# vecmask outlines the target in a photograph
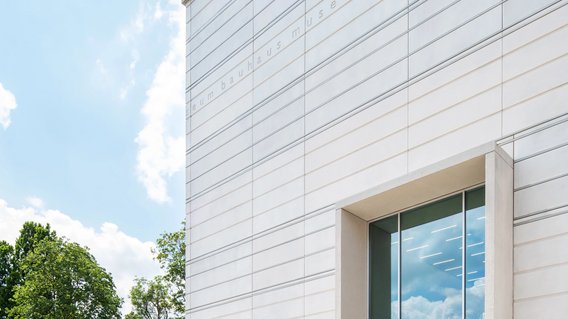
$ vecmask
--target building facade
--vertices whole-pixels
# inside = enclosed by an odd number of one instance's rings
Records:
[[[187,171],[187,319],[233,318],[386,319],[490,318],[495,319],[568,318],[568,73],[568,0],[186,0],[187,14]]]

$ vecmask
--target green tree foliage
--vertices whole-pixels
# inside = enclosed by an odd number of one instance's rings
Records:
[[[157,276],[151,280],[147,280],[143,278],[136,279],[136,283],[130,292],[130,296],[134,311],[127,315],[126,319],[168,319],[175,315],[170,294],[170,284],[161,276]]]
[[[4,241],[0,241],[0,318],[7,318],[7,310],[10,305],[9,297],[10,298],[13,285],[11,282],[11,275],[13,271],[13,259],[14,250],[12,246],[8,243]]]
[[[7,307],[3,308],[5,316],[0,318],[27,319],[116,319],[120,318],[121,299],[117,296],[112,278],[96,261],[86,248],[58,237],[49,227],[34,223],[26,223],[22,229],[11,254],[9,244],[5,243],[0,244],[1,255],[10,255],[9,259],[11,268],[5,282],[13,286],[7,285],[7,292],[0,302],[9,301]]]
[[[182,319],[185,311],[185,221],[180,230],[170,233],[163,233],[157,240],[157,247],[152,251],[164,272],[164,276],[157,276],[150,280],[140,278],[136,280],[136,285],[131,289],[130,296],[133,307],[133,311],[126,316],[125,319]]]
[[[174,232],[161,234],[157,241],[157,248],[153,251],[161,267],[165,272],[165,280],[172,284],[172,289],[171,302],[177,313],[183,313],[185,309],[185,220],[182,224],[182,228]]]
[[[14,303],[12,299],[15,287],[22,284],[25,278],[25,274],[20,266],[21,263],[30,252],[34,250],[38,243],[45,239],[50,240],[54,240],[56,236],[55,232],[51,230],[49,225],[45,226],[34,222],[26,222],[22,227],[20,234],[16,241],[14,248],[4,241],[2,245],[3,254],[2,258],[1,271],[5,273],[2,279],[0,279],[0,319],[8,318],[7,314],[9,309],[13,307]]]

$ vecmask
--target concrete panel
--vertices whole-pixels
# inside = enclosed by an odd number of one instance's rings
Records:
[[[245,46],[252,35],[253,29],[252,21],[246,24],[235,32],[220,45],[216,47],[205,57],[199,60],[193,60],[192,64],[191,75],[193,80],[197,81],[213,68],[222,63],[230,56]]]
[[[310,111],[325,103],[329,98],[329,92],[339,92],[367,80],[374,75],[380,70],[388,68],[391,64],[395,63],[404,57],[407,50],[407,41],[406,37],[400,37],[381,49],[350,67],[349,69],[345,70],[315,87],[306,94],[306,111]],[[353,101],[353,104],[357,105],[357,101]]]
[[[529,244],[534,241],[539,241],[548,239],[557,236],[562,236],[568,232],[568,214],[561,214],[561,215],[539,220],[529,223],[521,225],[515,227],[515,245],[520,246],[520,245]]]
[[[515,159],[521,159],[565,144],[568,139],[568,122],[565,121],[551,127],[535,132],[534,133],[523,137],[515,141]]]
[[[314,109],[306,115],[305,119],[306,123],[306,132],[311,132],[321,128],[325,125],[358,106],[368,102],[402,83],[406,80],[406,73],[407,63],[403,61],[391,67],[361,83],[354,87],[348,88],[338,92],[334,90],[332,96],[326,95],[330,97],[322,104],[316,105],[310,105],[306,100],[306,109]]]
[[[459,81],[463,78],[472,78],[470,74],[492,62],[501,58],[501,42],[495,42],[483,47],[478,50],[431,74],[417,82],[411,84],[408,91],[410,101],[417,99],[447,85],[451,86],[454,81]],[[500,75],[498,80],[500,82]],[[490,79],[493,81],[496,79]],[[475,83],[478,85],[481,83]]]
[[[218,16],[199,33],[199,35],[207,37],[199,38],[200,41],[192,41],[191,45],[192,49],[191,53],[193,61],[200,61],[210,54],[216,48],[223,45],[223,43],[227,40],[227,36],[246,25],[252,17],[252,4],[250,1],[247,5],[245,1],[236,1],[225,10],[222,15]]]
[[[297,103],[298,100],[303,101],[303,92],[304,94],[303,82],[301,82],[287,89],[283,92],[277,96],[271,99],[269,103],[262,104],[259,108],[255,109],[253,113],[253,124],[255,125],[259,124],[269,117],[274,116],[274,114],[280,110],[287,108],[291,103]]]
[[[279,39],[282,48],[288,46],[289,41],[282,42],[282,40],[290,36],[293,30],[299,27],[303,34],[304,14],[304,6],[301,2],[295,1],[274,1],[264,10],[255,17],[255,34],[257,34],[255,41],[255,48],[259,51],[263,51],[263,47],[270,42],[273,44],[267,47],[275,47],[274,44],[278,42],[273,40]]]
[[[303,238],[304,234],[304,222],[297,222],[291,223],[285,227],[281,227],[276,230],[272,230],[253,240],[253,251],[256,253],[272,248],[290,241],[298,239]]]
[[[465,151],[493,140],[499,138],[501,134],[500,130],[501,120],[500,114],[495,114],[452,132],[437,139],[422,145],[409,151],[409,164],[408,169],[412,171]]]
[[[247,257],[245,258],[239,259],[216,268],[212,268],[211,270],[200,273],[190,277],[191,282],[191,292],[204,289],[211,286],[217,285],[230,280],[249,274],[252,268],[252,257]]]
[[[336,140],[341,140],[343,136],[350,135],[352,131],[355,134],[360,134],[353,131],[364,131],[366,126],[373,126],[373,122],[383,123],[375,129],[379,129],[389,123],[380,119],[389,115],[389,113],[405,105],[407,101],[407,94],[405,90],[391,96],[349,117],[324,131],[322,131],[306,140],[306,157],[310,153],[320,148],[339,149],[335,147],[327,146],[331,144]],[[371,136],[380,135],[378,130],[367,136],[363,141],[370,140]]]
[[[564,26],[553,31],[547,30],[552,32],[544,35],[525,45],[505,55],[503,59],[503,80],[507,81],[533,69],[540,66],[545,63],[560,58],[568,52],[568,45],[565,40],[568,36],[568,26]]]
[[[515,217],[517,218],[549,210],[563,206],[568,205],[568,198],[566,195],[568,192],[568,176],[566,177],[562,177],[515,192]],[[545,198],[547,200],[541,200]]]
[[[305,272],[306,276],[314,275],[316,274],[335,269],[335,265],[336,257],[335,249],[333,246],[332,248],[306,256],[305,259]]]
[[[514,309],[515,319],[531,319],[540,317],[550,319],[564,319],[568,310],[568,294],[561,294],[559,295],[555,295],[542,298],[529,299],[515,302]]]
[[[521,162],[516,163],[515,168],[515,188],[524,187],[533,184],[546,181],[568,173],[568,166],[563,164],[568,163],[568,145],[560,148],[550,151],[538,156],[527,159]]]
[[[197,193],[201,192],[224,180],[228,177],[241,171],[249,167],[252,163],[252,152],[248,151],[240,153],[231,159],[224,162],[213,170],[193,179],[190,184],[193,191]]]
[[[448,34],[424,48],[411,55],[409,59],[409,71],[410,77],[416,76],[473,45],[499,31],[501,27],[501,8],[498,7],[478,17]]]
[[[319,293],[311,295],[307,295],[305,298],[305,315],[308,316],[315,314],[329,312],[334,310],[335,297],[335,293],[334,289],[329,291],[326,291]]]
[[[537,68],[522,74],[514,79],[503,84],[503,107],[506,108],[510,107],[553,89],[568,82],[565,71],[568,70],[568,54],[556,60],[551,61],[541,60],[544,64]]]
[[[222,110],[213,117],[206,121],[203,125],[192,127],[193,131],[191,133],[195,143],[198,143],[207,138],[212,134],[224,129],[228,124],[233,122],[236,118],[244,113],[252,107],[252,93],[247,93],[243,95],[242,92],[247,92],[250,88],[250,84],[243,81],[232,88],[222,98],[212,102],[208,107],[218,103],[226,105]]]
[[[217,134],[208,137],[207,140],[196,146],[191,148],[190,152],[191,162],[200,160],[200,159],[226,144],[239,135],[244,134],[247,130],[251,130],[251,117],[250,115],[239,120],[222,131]]]
[[[353,65],[363,60],[381,50],[391,42],[404,35],[407,30],[407,21],[406,16],[402,16],[394,22],[386,25],[356,43],[349,50],[343,51],[325,63],[317,66],[316,71],[310,74],[306,79],[306,90],[310,91],[318,85],[349,68]],[[306,60],[310,61],[310,56],[317,55],[317,48],[311,50],[306,53]]]
[[[568,12],[568,7],[562,6],[556,10],[532,22],[510,34],[506,35],[503,39],[503,52],[506,54],[532,42],[543,36],[545,36],[552,31],[563,27],[567,24],[565,17]],[[561,45],[560,43],[556,43]]]
[[[538,269],[533,271],[521,273],[515,275],[515,299],[518,300],[537,297],[544,297],[556,294],[564,294],[568,292],[568,264],[561,264],[552,266],[542,269]]]
[[[278,19],[285,20],[290,16],[291,17],[298,18],[293,14],[289,13],[293,5],[296,5],[296,1],[282,1],[262,0],[254,1],[254,9],[255,15],[254,19],[255,27],[255,32],[258,32],[267,28],[273,21]],[[304,13],[304,6],[301,4],[297,7],[301,8],[302,14]],[[279,20],[276,24],[283,24]],[[281,15],[285,15],[284,19]],[[285,25],[289,24],[289,22]]]
[[[306,194],[306,211],[308,212],[316,210],[334,203],[337,198],[345,198],[358,193],[387,181],[403,175],[407,172],[407,154],[402,154],[397,156],[341,180],[310,193]]]
[[[331,164],[334,161],[345,157],[354,152],[362,149],[398,132],[406,126],[407,116],[406,108],[402,107],[385,114],[346,134],[312,151],[307,152],[305,157],[306,167],[306,173],[311,172],[325,165]]]
[[[194,7],[192,11],[192,15],[190,20],[193,24],[193,30],[197,31],[203,28],[206,23],[218,12],[227,4],[226,1],[220,0],[211,0],[209,1],[196,1],[198,2],[203,2]]]
[[[304,155],[303,154],[304,151],[303,142],[288,149],[284,152],[276,155],[271,156],[268,160],[264,161],[253,168],[253,173],[254,179],[256,180],[266,175],[299,158]]]
[[[191,227],[194,227],[210,219],[234,208],[242,205],[251,200],[252,188],[252,184],[248,183],[225,195],[202,206],[194,208],[190,212]]]
[[[421,23],[412,28],[409,33],[409,48],[410,52],[416,51],[438,38],[444,36],[452,30],[457,28],[465,22],[470,20],[489,9],[493,6],[499,3],[499,1],[493,0],[463,0],[454,3],[450,6],[446,6],[440,10],[434,15],[429,16],[427,20],[422,20]],[[412,10],[409,15],[409,21],[417,21],[418,17],[414,17],[416,10]],[[422,14],[421,10],[417,10]],[[420,5],[419,9],[423,7]]]
[[[253,52],[253,43],[247,45],[233,55],[224,63],[210,72],[208,76],[193,82],[191,87],[192,97],[191,103],[192,107],[192,117],[202,112],[210,114],[212,113],[203,107],[213,100],[224,94],[227,89],[235,85],[239,82],[246,79],[246,77],[252,73],[254,65],[252,56]],[[205,115],[201,115],[202,118],[209,118]]]
[[[253,197],[257,197],[270,191],[288,182],[304,175],[304,160],[301,158],[299,158],[255,180],[253,184]]]
[[[219,186],[197,197],[193,198],[189,201],[189,214],[196,210],[204,206],[212,203],[216,200],[230,193],[248,183],[252,182],[252,174],[248,173],[248,174],[239,175],[239,176],[226,183]]]
[[[306,65],[307,69],[311,69],[323,61],[328,59],[351,43],[357,41],[369,31],[383,27],[386,21],[404,8],[405,4],[404,2],[393,0],[384,0],[382,1],[363,1],[359,2],[351,1],[341,8],[339,14],[335,14],[326,20],[311,29],[308,28],[308,33],[306,36],[306,44],[307,48],[306,57]],[[310,12],[305,19],[310,22]],[[342,1],[337,1],[339,6]]]
[[[192,238],[192,242],[195,242],[213,234],[219,231],[221,231],[252,217],[252,201],[248,201],[243,204],[230,209],[228,211],[219,214],[201,223],[192,226],[190,230]]]
[[[213,151],[202,158],[198,160],[192,160],[190,168],[190,176],[197,177],[213,169],[219,165],[242,152],[250,152],[250,148],[252,145],[252,131],[248,130],[239,135]]]
[[[304,274],[304,261],[305,260],[301,259],[258,272],[253,274],[253,289],[255,290],[265,288],[297,279],[302,278]]]
[[[270,317],[283,318],[290,318],[299,317],[303,314],[304,306],[303,296],[304,290],[304,284],[292,285],[294,286],[287,287],[257,295],[253,297],[253,308],[254,306],[253,314],[254,318],[266,318]]]
[[[269,135],[273,134],[277,131],[283,129],[288,125],[297,120],[302,118],[304,113],[304,101],[303,98],[297,99],[264,119],[253,127],[254,135],[254,142],[267,138]],[[272,103],[267,104],[271,105]]]
[[[305,247],[304,254],[308,255],[321,252],[322,251],[327,250],[334,247],[336,239],[335,232],[335,227],[331,227],[305,236]]]
[[[501,91],[500,87],[496,86],[486,91],[484,91],[468,98],[464,97],[463,101],[453,105],[446,109],[410,126],[408,132],[408,147],[411,148],[418,146],[455,131],[463,127],[497,113],[501,111]],[[443,102],[437,104],[446,105]]]
[[[234,319],[236,318],[241,319],[252,319],[252,311],[250,310],[250,306],[252,302],[252,298],[239,299],[239,300],[227,303],[222,304],[214,307],[205,307],[196,311],[192,311],[190,315],[192,319],[206,319],[222,317],[230,316]]]
[[[304,47],[303,37],[298,37],[286,47],[277,51],[277,46],[273,48],[268,43],[268,47],[259,49],[255,54],[255,60],[256,66],[254,78],[254,85],[257,86],[267,81],[271,78],[276,75],[288,65],[296,60],[301,60],[295,68],[302,68],[303,73],[303,59],[301,59]],[[289,76],[288,80],[292,80],[294,78]]]
[[[425,119],[460,103],[476,97],[476,96],[485,92],[499,85],[501,80],[501,64],[498,60],[489,63],[469,72],[458,78],[454,79],[435,89],[409,102],[409,123],[412,124]],[[498,102],[497,108],[501,109],[501,89],[498,90],[499,98],[497,101],[491,100],[490,104],[494,105]],[[411,86],[410,91],[416,91]],[[453,119],[454,122],[459,119]]]
[[[310,192],[364,170],[372,166],[396,156],[406,151],[407,134],[406,130],[401,130],[378,141],[337,160],[306,175],[306,191]]]
[[[304,178],[298,178],[271,191],[260,196],[255,198],[253,205],[254,213],[256,215],[262,213],[298,197],[302,195],[304,190]]]
[[[294,260],[302,259],[304,255],[303,251],[304,247],[304,238],[300,238],[274,247],[255,254],[253,260],[253,272],[257,272]]]
[[[198,241],[192,241],[190,247],[193,258],[199,257],[207,253],[213,252],[228,245],[251,236],[252,234],[252,219],[248,219],[232,226],[215,233]]]
[[[303,137],[304,133],[304,120],[300,118],[272,134],[267,136],[262,140],[256,142],[253,148],[254,160],[255,162],[263,159],[273,154],[282,148],[288,145],[292,142],[297,141]]]
[[[286,66],[269,79],[258,86],[255,91],[254,99],[254,103],[257,104],[262,102],[266,102],[275,95],[286,90],[291,85],[297,83],[292,80],[302,77],[301,76],[304,71],[304,63],[301,57],[295,60]]]
[[[305,225],[303,221],[296,221],[285,224],[285,226],[279,226],[278,228],[270,229],[270,231],[258,232],[254,233],[262,233],[253,240],[253,251],[256,253],[266,250],[270,249],[277,246],[288,242],[292,240],[300,239],[304,237],[304,225]]]
[[[564,234],[539,240],[538,241],[516,246],[514,251],[515,265],[514,272],[525,272],[542,268],[548,267],[552,265],[556,265],[568,263],[568,251],[561,247],[568,247],[568,227],[565,227],[565,232]]]
[[[251,291],[251,275],[247,276],[223,283],[219,285],[204,289],[189,295],[190,300],[190,304],[192,308],[206,305],[215,301],[224,299],[239,295]]]
[[[508,0],[503,5],[503,26],[508,27],[528,17],[549,5],[557,1],[554,0]]]

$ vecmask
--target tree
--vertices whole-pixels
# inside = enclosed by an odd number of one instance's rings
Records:
[[[4,280],[0,281],[8,283],[5,295],[0,295],[0,302],[10,301],[7,306],[2,305],[3,313],[14,319],[68,319],[117,319],[121,317],[119,311],[122,301],[117,295],[111,275],[98,265],[96,261],[86,248],[58,237],[49,227],[34,223],[25,223],[12,251],[10,245],[4,242],[0,244],[0,256],[3,266],[6,259],[9,263],[7,267],[1,267],[0,272],[5,273],[4,269],[11,268]]]
[[[19,235],[13,247],[4,241],[0,244],[1,248],[0,266],[1,270],[0,281],[0,319],[8,318],[8,310],[14,306],[14,302],[12,299],[15,287],[23,283],[25,278],[25,274],[20,266],[22,260],[26,257],[28,253],[34,250],[38,243],[45,239],[52,240],[56,239],[56,233],[52,231],[49,225],[44,226],[38,223],[32,222],[25,222],[22,227]]]
[[[136,285],[131,289],[130,296],[133,307],[133,311],[127,315],[125,319],[182,319],[185,311],[185,221],[180,230],[170,233],[163,233],[157,240],[157,248],[152,250],[156,259],[165,273],[164,276],[157,276],[150,280],[142,278],[136,279]]]
[[[174,315],[175,310],[171,302],[172,298],[170,296],[170,284],[161,276],[157,276],[151,280],[147,280],[143,278],[137,278],[135,286],[130,290],[130,296],[134,311],[128,314],[126,319],[168,319],[170,315]]]
[[[182,228],[177,231],[170,233],[163,233],[157,240],[157,248],[153,251],[161,267],[165,272],[164,278],[173,285],[172,298],[171,302],[177,312],[181,314],[184,313],[185,307],[185,242],[185,220],[182,224]]]
[[[12,274],[13,270],[13,258],[14,250],[12,246],[5,241],[0,241],[0,318],[7,318],[7,309],[10,307],[9,300],[11,296],[11,291],[13,286],[10,275]]]

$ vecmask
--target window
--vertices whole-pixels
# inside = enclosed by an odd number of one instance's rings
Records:
[[[416,318],[465,319],[484,319],[485,255],[485,191],[483,187],[456,194],[426,205],[369,223],[369,319],[412,319]]]
[[[487,143],[372,187],[359,193],[337,201],[336,236],[336,312],[341,319],[479,319],[513,319],[513,160],[496,143]]]

